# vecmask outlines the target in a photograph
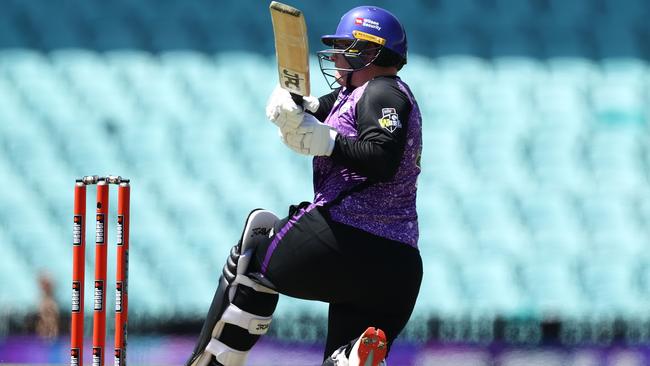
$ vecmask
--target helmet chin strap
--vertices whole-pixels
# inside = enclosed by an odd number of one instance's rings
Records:
[[[354,88],[354,86],[352,84],[352,76],[354,72],[355,71],[351,71],[347,73],[346,78],[346,87],[349,88]]]

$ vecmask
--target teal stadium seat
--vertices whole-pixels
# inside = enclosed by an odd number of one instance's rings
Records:
[[[643,0],[629,0],[624,6],[613,0],[589,1],[446,0],[434,3],[410,2],[394,10],[411,26],[409,63],[401,75],[417,95],[424,118],[424,145],[418,202],[425,277],[415,314],[457,319],[470,315],[583,319],[607,314],[644,315],[650,296],[647,254],[650,220],[647,132],[649,71],[642,39],[649,29],[643,16],[650,8]],[[168,2],[119,0],[100,6],[83,0],[63,4],[8,1],[0,17],[0,176],[5,182],[21,182],[18,188],[0,192],[0,240],[6,253],[0,261],[0,309],[37,304],[36,272],[50,269],[60,284],[56,300],[69,304],[69,232],[74,178],[86,174],[121,174],[132,179],[131,311],[137,316],[204,315],[211,295],[225,255],[238,238],[244,218],[254,207],[265,207],[284,217],[288,204],[312,199],[310,158],[294,154],[282,145],[264,114],[266,99],[278,80],[267,13],[257,11],[260,4],[245,3],[220,9],[212,1]],[[298,313],[325,314],[324,304],[282,299],[278,311],[283,317]],[[335,8],[305,2],[307,19],[336,19]],[[328,93],[312,53],[312,95]],[[315,35],[330,32],[332,26],[316,20],[308,25]],[[87,273],[92,273],[93,229],[88,229]],[[94,210],[94,188],[89,188],[88,213]],[[117,196],[112,193],[110,205],[114,209]]]
[[[78,116],[79,110],[78,101],[64,88],[59,87],[63,84],[63,80],[44,55],[32,50],[20,49],[13,50],[0,50],[0,67],[15,86],[17,90],[30,106],[30,110],[35,115],[56,121],[67,122],[72,121]]]
[[[516,317],[524,315],[525,307],[525,299],[522,292],[517,283],[515,275],[515,268],[512,262],[497,256],[477,256],[477,254],[471,254],[461,259],[459,271],[463,291],[462,295],[465,299],[471,315],[486,318],[497,316]]]
[[[424,260],[423,269],[423,281],[421,285],[421,290],[414,311],[414,316],[423,315],[427,316],[432,315],[445,319],[452,317],[460,317],[464,315],[471,309],[465,299],[461,292],[460,279],[456,274],[457,268],[452,260],[442,257],[429,257]]]
[[[458,1],[448,0],[441,0],[439,3],[439,8],[440,16],[453,24],[462,23],[479,15],[481,12],[483,4],[477,0],[462,0]]]
[[[538,33],[540,38],[540,45],[543,52],[543,56],[547,59],[552,59],[558,57],[562,58],[569,57],[578,60],[585,60],[594,57],[594,51],[589,42],[592,41],[586,35],[582,28],[570,21],[568,22],[560,18],[552,17],[546,17],[536,21],[538,27],[543,30]]]
[[[590,137],[590,141],[586,149],[587,164],[595,184],[604,189],[624,191],[647,187],[648,179],[644,172],[644,165],[642,155],[642,145],[645,138],[638,133],[636,129],[622,128],[613,126],[597,129]]]
[[[26,41],[25,39],[25,35],[20,32],[15,22],[15,18],[11,17],[2,17],[0,20],[0,46],[3,48],[9,48],[20,47],[24,45]]]
[[[639,261],[639,265],[635,268],[638,280],[638,288],[641,301],[646,303],[650,302],[650,262],[646,256],[642,256]]]
[[[152,18],[142,17],[140,19],[143,27],[150,30],[146,36],[149,36],[151,48],[156,51],[160,51],[180,49],[201,49],[202,45],[199,37],[196,37],[195,28],[183,21],[183,15],[191,19],[193,13],[187,11],[186,6],[187,2],[169,2],[167,4],[172,6],[164,6],[164,14],[160,15],[154,13]],[[157,6],[150,8],[153,9],[157,8]]]
[[[178,155],[175,150],[174,131],[169,125],[173,123],[168,120],[169,116],[163,116],[162,118],[150,119],[145,119],[139,123],[126,126],[120,129],[120,136],[123,158],[131,167],[140,171],[147,169],[155,175],[161,177],[168,179],[175,179],[183,174],[178,161]]]
[[[548,16],[553,17],[559,24],[574,24],[579,23],[580,20],[594,15],[596,8],[590,0],[578,0],[567,2],[560,0],[549,0],[547,6]]]
[[[607,17],[627,21],[632,24],[636,24],[635,20],[640,20],[649,9],[647,2],[640,0],[627,0],[624,7],[621,6],[621,3],[615,0],[604,0],[602,6],[603,10]]]
[[[30,112],[23,103],[15,88],[10,81],[6,79],[6,75],[0,72],[0,116],[6,121],[0,128],[11,128],[21,122],[21,119],[26,118],[26,116],[30,116]]]
[[[580,281],[586,297],[590,304],[588,313],[593,317],[611,317],[616,316],[623,317],[643,313],[647,307],[647,301],[643,301],[635,285],[636,280],[635,275],[636,261],[629,259],[603,257],[585,257],[580,267]]]
[[[63,228],[54,226],[43,211],[38,209],[38,202],[29,192],[18,189],[13,189],[11,195],[5,194],[2,198],[2,203],[4,214],[0,220],[17,251],[21,254],[32,271],[47,270],[53,273],[65,273],[66,263],[61,253],[62,248],[67,248]]]
[[[579,319],[588,314],[589,310],[587,300],[583,295],[578,278],[576,264],[573,260],[560,256],[554,257],[536,258],[520,264],[519,275],[528,303],[529,312],[533,317],[550,320],[557,319]]]
[[[456,24],[447,24],[452,19],[445,18],[441,25],[431,33],[432,39],[422,48],[427,50],[436,56],[457,55],[461,56],[470,55],[480,55],[481,45],[481,41],[476,33],[468,29],[457,27]]]
[[[587,58],[571,56],[557,56],[557,55],[547,59],[546,62],[550,73],[550,77],[552,81],[584,88],[588,87],[591,83],[599,77],[600,73],[600,69],[595,61]]]
[[[646,60],[627,57],[608,57],[600,61],[602,77],[603,81],[618,81],[622,83],[630,85],[641,84],[647,81],[650,76],[650,69]]]
[[[499,72],[496,74],[494,79],[478,85],[477,92],[478,103],[481,110],[482,119],[474,122],[478,124],[482,124],[487,123],[486,128],[493,127],[508,130],[503,132],[517,132],[526,127],[531,118],[532,101],[529,95],[529,86],[525,80],[526,76],[517,74],[518,72],[527,73],[524,69],[519,71]]]
[[[127,92],[127,86],[117,77],[116,73],[108,64],[106,59],[96,52],[82,49],[64,49],[51,52],[52,63],[58,71],[68,82],[67,86],[84,107],[92,111],[92,115],[118,122],[130,123],[141,118],[138,114],[134,99],[130,98]]]
[[[439,71],[433,59],[417,54],[408,54],[408,67],[404,67],[400,72],[401,78],[408,83],[414,94],[419,96],[429,92],[436,83],[437,83],[440,76]],[[425,113],[425,109],[428,107],[428,103],[424,103],[420,102],[420,106],[421,112]],[[320,80],[313,79],[313,84],[319,84]],[[318,64],[314,64],[317,68]]]
[[[92,40],[93,49],[101,52],[119,49],[138,49],[146,47],[146,43],[143,39],[143,34],[136,28],[136,24],[128,20],[126,16],[120,16],[119,12],[112,17],[108,17],[100,15],[91,20],[96,29],[111,30],[96,33]]]
[[[256,111],[262,111],[269,94],[278,83],[277,78],[268,76],[277,74],[277,67],[274,65],[275,57],[271,58],[249,53],[241,52],[225,52],[217,54],[215,58],[215,67],[220,70],[224,71],[224,84],[220,86],[237,96],[235,99],[240,103],[242,108],[251,112]],[[313,84],[319,76],[318,68],[315,68],[311,78]],[[223,104],[233,102],[232,97],[219,101]]]
[[[484,43],[487,48],[487,52],[490,57],[511,56],[520,56],[539,57],[541,54],[540,47],[534,34],[521,30],[519,26],[510,24],[492,24],[488,23],[489,29],[487,38]]]
[[[515,26],[525,24],[537,15],[540,6],[535,2],[529,1],[507,0],[495,0],[493,3],[493,16],[498,18],[499,24]]]
[[[585,228],[590,235],[591,253],[598,253],[610,257],[633,258],[643,253],[643,249],[648,243],[648,238],[642,223],[635,220],[632,201],[625,195],[600,192],[580,196],[580,211]]]
[[[468,125],[478,114],[476,102],[470,92],[470,88],[457,82],[448,81],[441,79],[424,91],[423,97],[427,102],[421,104],[423,116],[429,117],[429,129],[439,126],[446,126],[455,127]],[[423,133],[427,133],[426,129]]]
[[[420,221],[420,235],[419,248],[424,260],[433,259],[439,257],[452,259],[462,257],[473,250],[471,238],[457,205],[452,189],[446,189],[433,185],[427,188],[428,195],[419,195],[417,204]]]
[[[491,127],[485,127],[476,131],[472,134],[468,133],[469,155],[472,166],[478,178],[483,182],[510,188],[525,188],[532,184],[532,180],[527,169],[526,161],[522,157],[523,147],[522,140],[518,133],[512,131],[515,129],[491,129]]]
[[[588,103],[587,94],[585,89],[587,85],[581,81],[574,81],[566,79],[562,77],[555,78],[551,76],[551,80],[540,80],[539,84],[535,85],[533,89],[533,100],[532,111],[537,117],[532,119],[535,124],[541,127],[551,127],[561,128],[570,133],[575,133],[580,131],[585,125],[587,119],[591,114]]]
[[[558,127],[552,128],[541,128],[531,129],[527,138],[527,150],[530,167],[539,187],[550,188],[579,190],[588,185],[586,168],[580,155],[579,150],[583,141],[578,133]]]
[[[463,88],[475,83],[489,82],[492,76],[492,68],[489,62],[482,58],[474,56],[462,54],[450,54],[446,55],[441,55],[433,59],[435,70],[441,80],[453,84],[460,83]],[[437,87],[437,85],[430,85],[430,87]]]
[[[124,159],[115,135],[107,133],[107,124],[95,119],[80,121],[72,128],[68,130],[69,134],[60,134],[60,140],[67,142],[59,145],[60,153],[69,166],[73,174],[72,178],[95,174],[104,175],[118,173],[128,177],[128,172],[126,167],[129,162]],[[97,140],[106,142],[101,145],[101,150],[97,144]]]
[[[532,252],[535,257],[548,260],[559,256],[570,259],[580,257],[584,252],[584,232],[572,203],[572,197],[565,193],[552,190],[530,190],[517,193],[517,206],[524,225],[530,234],[531,241],[534,248]]]
[[[213,194],[217,195],[217,202],[224,207],[241,207],[237,214],[237,226],[251,209],[259,206],[269,208],[277,204],[278,186],[265,183],[270,176],[277,173],[273,170],[276,164],[280,168],[285,166],[286,152],[282,155],[272,147],[273,155],[259,155],[267,152],[268,144],[282,148],[280,140],[254,141],[255,136],[252,131],[271,124],[262,119],[234,119],[224,112],[217,112],[205,120],[197,121],[197,126],[180,130],[180,145],[185,163],[194,176],[207,181]],[[285,182],[286,186],[292,187],[292,182]],[[263,123],[258,127],[251,126],[257,123]],[[244,140],[238,137],[243,135],[247,136]],[[275,136],[275,130],[270,131]]]
[[[646,86],[643,82],[644,79],[634,80],[635,81],[609,80],[597,84],[592,87],[592,100],[595,116],[599,122],[605,125],[643,126],[647,123],[648,119],[646,100],[644,96],[644,91]]]
[[[158,115],[163,115],[168,119],[181,121],[189,123],[193,123],[193,105],[185,92],[184,94],[182,81],[175,78],[173,73],[161,65],[159,59],[145,52],[139,51],[111,51],[106,54],[109,66],[114,70],[117,77],[124,80],[126,89],[137,102],[141,113],[145,114],[139,118],[151,119]]]
[[[91,44],[86,31],[76,19],[76,14],[71,11],[74,6],[56,6],[53,2],[50,6],[40,4],[30,8],[27,14],[33,17],[32,21],[35,26],[35,32],[38,33],[39,42],[39,46],[48,51],[52,50],[77,46],[89,47]],[[40,8],[39,14],[34,12],[34,8]]]
[[[209,305],[209,299],[197,295],[214,291],[207,275],[212,273],[216,276],[220,268],[206,268],[203,261],[190,250],[184,250],[188,244],[180,240],[180,237],[173,227],[166,227],[161,224],[150,228],[140,226],[132,230],[131,241],[132,246],[131,255],[141,257],[136,260],[144,266],[141,270],[149,269],[148,276],[155,280],[154,284],[144,282],[141,286],[151,285],[165,293],[159,296],[167,301],[164,307],[157,307],[161,311],[173,311],[185,315],[200,313]]]
[[[599,22],[598,27],[594,27],[594,40],[598,56],[604,58],[613,55],[620,57],[631,57],[640,59],[644,57],[645,49],[645,45],[643,41],[637,39],[638,32],[635,26],[625,19],[607,18]]]
[[[12,311],[24,314],[31,309],[36,309],[39,292],[37,285],[36,274],[24,260],[24,253],[13,245],[12,237],[10,233],[6,232],[4,228],[0,226],[0,242],[3,248],[2,261],[0,268],[0,307],[5,311],[10,312]]]
[[[513,104],[511,108],[517,108],[524,109],[530,101],[526,100],[529,95],[529,89],[539,84],[548,80],[548,69],[542,61],[533,58],[520,56],[499,56],[492,59],[492,65],[494,77],[494,83],[486,85],[493,85],[496,92],[508,94],[508,102],[512,102],[512,99],[518,99],[517,101],[522,104],[518,106]],[[501,99],[495,98],[488,102],[495,103],[502,103]]]
[[[129,258],[129,315],[135,317],[169,317],[173,316],[173,302],[172,298],[173,294],[169,287],[165,276],[158,275],[152,268],[148,261],[144,259],[145,255],[139,246],[143,243],[136,241],[132,241]],[[175,273],[168,272],[173,276]]]
[[[633,202],[634,211],[637,217],[637,221],[641,227],[646,228],[650,228],[650,195],[647,189],[643,189],[630,196]]]
[[[4,146],[8,156],[7,157],[13,164],[16,170],[28,183],[39,185],[43,184],[43,176],[47,177],[58,174],[57,167],[63,165],[63,161],[55,145],[50,142],[51,135],[49,135],[47,127],[43,125],[41,121],[33,118],[33,116],[26,115],[18,120],[10,121],[3,129]],[[61,169],[65,171],[65,165]]]
[[[469,159],[466,145],[462,135],[453,125],[444,126],[436,126],[424,127],[423,138],[422,167],[422,177],[423,181],[446,186],[462,188],[467,187],[472,187],[476,182],[473,172],[469,163]]]
[[[485,186],[482,188],[478,188],[471,190],[458,190],[459,208],[462,213],[464,220],[470,229],[475,233],[485,230],[512,227],[515,222],[514,217],[514,203],[506,190]]]
[[[514,261],[519,261],[531,256],[528,234],[516,215],[515,207],[510,194],[503,190],[485,188],[469,192],[459,192],[459,198],[460,204],[458,208],[462,213],[467,225],[466,230],[472,233],[471,242],[475,244],[473,253],[480,255],[495,255]]]

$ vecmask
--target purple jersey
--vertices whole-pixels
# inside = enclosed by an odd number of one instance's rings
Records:
[[[395,175],[389,181],[375,182],[357,192],[345,193],[344,199],[328,208],[333,220],[365,231],[378,236],[405,243],[417,248],[418,236],[418,219],[416,208],[417,179],[420,172],[420,156],[422,147],[421,124],[421,114],[415,100],[406,84],[396,77],[398,87],[408,98],[412,106],[406,125],[406,138],[403,154]],[[318,156],[313,159],[314,173],[313,177],[315,196],[314,201],[320,205],[333,200],[338,196],[367,180],[366,177],[334,161],[331,157]],[[368,82],[352,90],[342,88],[329,114],[324,123],[335,128],[342,135],[356,140],[359,134],[355,117],[357,104],[369,84]],[[391,129],[390,119],[382,119],[383,125]],[[388,116],[391,108],[385,108]]]

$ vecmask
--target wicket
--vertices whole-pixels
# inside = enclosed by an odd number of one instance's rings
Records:
[[[96,184],[97,188],[95,251],[95,275],[93,299],[93,331],[92,366],[103,366],[105,357],[106,319],[106,302],[107,250],[106,244],[108,227],[106,222],[109,210],[109,184],[118,184],[117,226],[116,231],[117,253],[115,315],[115,333],[114,366],[126,366],[126,347],[128,308],[128,266],[130,199],[130,181],[119,176],[100,177],[96,176],[85,176],[76,180],[74,195],[72,297],[71,322],[71,366],[83,366],[84,296],[86,212],[86,186]]]

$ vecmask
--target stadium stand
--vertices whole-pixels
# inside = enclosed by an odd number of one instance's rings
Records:
[[[425,276],[416,314],[443,320],[468,317],[549,320],[599,319],[614,316],[633,322],[646,316],[650,296],[650,192],[650,76],[648,39],[650,28],[639,19],[650,10],[645,0],[603,1],[599,9],[590,1],[447,0],[434,2],[407,2],[394,11],[408,24],[411,49],[403,75],[418,97],[424,118],[424,146],[418,203],[421,229],[420,248],[425,260]],[[12,188],[0,191],[0,309],[19,313],[35,309],[37,299],[36,276],[44,268],[57,279],[57,299],[64,310],[68,305],[70,223],[74,177],[89,174],[120,173],[133,181],[130,310],[136,318],[201,317],[211,300],[211,295],[226,252],[238,237],[247,211],[261,206],[285,215],[288,204],[310,199],[310,161],[284,149],[262,110],[276,79],[268,15],[254,2],[234,2],[220,11],[216,2],[204,0],[182,1],[21,1],[5,1],[0,16],[0,178]],[[314,49],[318,48],[317,34],[327,33],[346,4],[328,2],[330,7],[307,1],[299,3],[307,15]],[[282,299],[277,317],[300,311],[323,314],[321,305]],[[314,58],[312,81],[316,94],[326,93]]]

